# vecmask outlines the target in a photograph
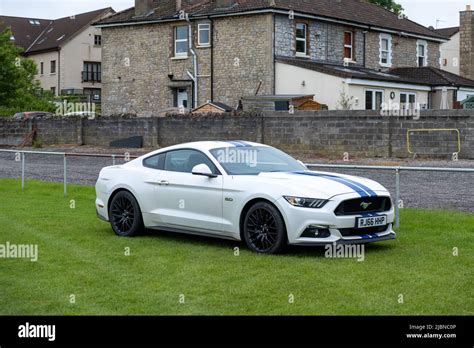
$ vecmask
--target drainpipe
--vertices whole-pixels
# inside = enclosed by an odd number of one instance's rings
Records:
[[[214,22],[212,18],[208,17],[209,21],[210,19],[211,26],[210,30],[211,29],[210,33],[211,35],[210,41],[211,39],[211,69],[210,67],[211,73],[211,102],[214,102]]]
[[[188,76],[193,80],[194,84],[194,98],[193,108],[197,108],[198,100],[198,65],[196,52],[194,51],[192,43],[192,26],[193,25],[189,24],[189,45],[190,51],[193,56],[193,65],[194,75],[188,71],[187,72]]]
[[[58,87],[58,91],[57,92],[59,97],[61,94],[61,84],[60,80],[61,76],[61,65],[60,61],[61,57],[60,51],[61,53],[61,49],[59,46],[58,53],[58,58],[57,67],[58,83],[57,82]]]
[[[367,31],[363,31],[363,66],[365,69],[366,65],[366,39]]]

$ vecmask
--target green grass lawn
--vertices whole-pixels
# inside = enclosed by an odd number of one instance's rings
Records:
[[[157,232],[138,239],[116,238],[108,224],[98,220],[95,215],[93,187],[69,186],[69,196],[64,198],[61,184],[28,181],[23,193],[18,180],[0,179],[0,243],[39,244],[39,259],[37,263],[26,259],[0,259],[0,315],[330,315],[474,315],[474,215],[447,211],[402,210],[402,223],[397,240],[367,246],[363,263],[353,259],[327,259],[324,248],[290,248],[285,255],[271,256],[253,254],[240,243]],[[234,247],[240,247],[240,256],[234,256]],[[76,303],[70,304],[70,294],[75,295]],[[453,248],[459,248],[459,256],[453,256]],[[70,209],[70,200],[75,200],[76,208]],[[125,256],[125,248],[130,248],[131,256]],[[289,295],[294,295],[294,303],[289,303]],[[184,303],[180,303],[180,295],[184,295]],[[404,303],[398,302],[402,294]]]

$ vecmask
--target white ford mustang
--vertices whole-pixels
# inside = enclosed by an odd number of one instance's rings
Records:
[[[244,240],[251,250],[261,253],[277,253],[287,245],[325,245],[335,243],[357,244],[395,239],[396,235],[392,228],[394,217],[394,208],[388,191],[378,183],[368,179],[330,173],[309,171],[302,163],[274,148],[265,145],[243,141],[217,141],[184,144],[158,150],[122,165],[107,167],[101,170],[96,186],[96,210],[100,218],[111,223],[112,228],[117,235],[128,237],[139,235],[145,228],[202,235],[237,240]]]

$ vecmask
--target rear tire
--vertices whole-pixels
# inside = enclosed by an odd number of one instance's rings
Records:
[[[246,214],[243,223],[243,233],[245,241],[249,248],[257,253],[268,254],[274,254],[282,252],[287,245],[287,233],[284,221],[278,209],[266,202],[258,202],[251,207]]]
[[[109,210],[109,219],[113,230],[118,236],[125,237],[134,237],[142,234],[144,230],[142,214],[137,201],[131,193],[127,191],[121,191],[114,196],[111,202]]]

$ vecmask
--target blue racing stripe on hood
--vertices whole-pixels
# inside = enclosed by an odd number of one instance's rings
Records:
[[[364,185],[349,179],[328,174],[324,174],[309,172],[294,172],[294,174],[304,175],[324,178],[330,180],[340,183],[352,189],[359,194],[362,198],[371,197],[377,197],[377,194],[371,189]]]

